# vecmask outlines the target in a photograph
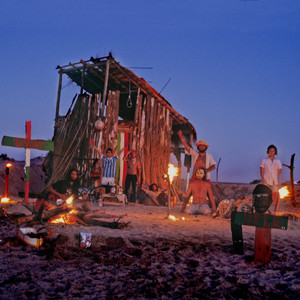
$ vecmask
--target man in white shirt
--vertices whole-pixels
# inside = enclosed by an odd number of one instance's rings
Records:
[[[216,163],[213,158],[211,154],[207,153],[206,151],[209,146],[204,140],[200,140],[196,145],[198,151],[195,150],[189,146],[185,140],[184,141],[183,135],[181,130],[178,130],[178,135],[181,141],[188,153],[192,156],[193,160],[193,174],[190,182],[194,181],[196,178],[195,176],[197,169],[201,168],[202,169],[206,172],[206,178],[210,183],[210,172],[214,170],[216,165]]]
[[[279,195],[278,191],[281,185],[282,165],[280,160],[275,158],[275,155],[277,155],[277,150],[276,146],[272,145],[270,145],[267,149],[267,151],[268,157],[263,159],[261,162],[260,167],[260,172],[262,180],[262,183],[267,185],[271,188],[273,196],[273,200],[275,208],[275,213],[279,212],[278,211],[279,203]]]

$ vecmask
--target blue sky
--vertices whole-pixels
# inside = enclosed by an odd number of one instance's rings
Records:
[[[29,0],[25,1],[1,0],[0,5],[2,16],[0,20],[1,61],[0,82],[1,95],[0,136],[6,135],[21,137],[25,135],[25,120],[32,120],[32,138],[52,139],[58,80],[57,66],[88,59],[92,56],[106,56],[111,51],[116,60],[126,67],[151,67],[151,69],[132,69],[136,74],[144,78],[159,92],[170,79],[162,94],[178,112],[187,118],[195,127],[199,139],[205,139],[210,145],[209,151],[217,161],[221,158],[219,181],[246,182],[259,178],[259,162],[265,156],[267,145],[276,144],[279,152],[278,158],[285,164],[289,164],[291,155],[295,152],[295,180],[300,180],[300,141],[299,137],[300,119],[300,0],[240,1],[236,0],[152,1],[51,0]],[[76,86],[70,85],[63,90],[62,112],[70,105],[72,98],[80,89]],[[24,159],[24,150],[0,146],[0,152],[18,159]],[[283,180],[289,180],[289,169],[283,168]],[[32,157],[45,153],[33,150]]]

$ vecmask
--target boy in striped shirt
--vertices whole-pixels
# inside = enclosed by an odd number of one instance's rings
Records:
[[[113,152],[111,148],[106,149],[106,155],[102,154],[100,149],[98,149],[95,145],[94,140],[91,139],[90,143],[91,143],[92,147],[98,152],[103,163],[102,170],[102,176],[101,185],[106,189],[105,193],[109,193],[111,188],[115,185],[116,169],[116,164],[119,158],[119,156],[125,149],[127,145],[122,148],[116,155],[113,155]]]

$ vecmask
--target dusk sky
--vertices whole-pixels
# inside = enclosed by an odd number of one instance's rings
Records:
[[[5,135],[25,138],[25,120],[32,120],[32,139],[52,139],[58,83],[57,65],[65,65],[94,57],[107,56],[110,51],[118,62],[146,80],[159,92],[169,82],[161,93],[180,114],[187,118],[195,126],[198,140],[203,139],[210,145],[208,152],[212,154],[216,162],[221,158],[218,181],[231,182],[249,182],[260,177],[259,170],[260,160],[266,156],[267,145],[274,144],[278,147],[278,158],[285,164],[289,165],[291,156],[295,152],[295,181],[300,179],[300,0],[259,0],[255,1],[223,0],[164,1],[120,0],[105,1],[97,0],[19,0],[0,0],[0,39],[1,43],[0,52],[1,61],[0,82],[1,91],[0,138]],[[75,94],[80,92],[80,88],[65,81],[63,92],[61,115],[65,113]],[[24,160],[24,150],[0,146],[0,152],[19,160]],[[283,180],[289,180],[289,169],[283,166]],[[32,157],[46,153],[32,150]],[[212,181],[216,178],[214,171]]]

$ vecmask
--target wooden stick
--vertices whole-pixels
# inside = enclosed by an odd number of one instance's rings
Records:
[[[218,184],[218,178],[219,166],[221,159],[222,158],[220,158],[217,164],[216,175],[216,181]]]
[[[283,164],[283,166],[288,167],[290,170],[290,177],[291,193],[291,203],[293,207],[296,207],[295,195],[294,182],[294,174],[293,176],[294,168],[294,159],[295,155],[294,153],[291,157],[290,164],[290,166],[289,166],[285,164]]]
[[[110,59],[107,59],[106,64],[105,76],[104,89],[103,96],[101,100],[102,100],[101,112],[100,117],[102,118],[104,114],[104,109],[106,101],[107,91],[108,83],[109,71],[110,63]]]

